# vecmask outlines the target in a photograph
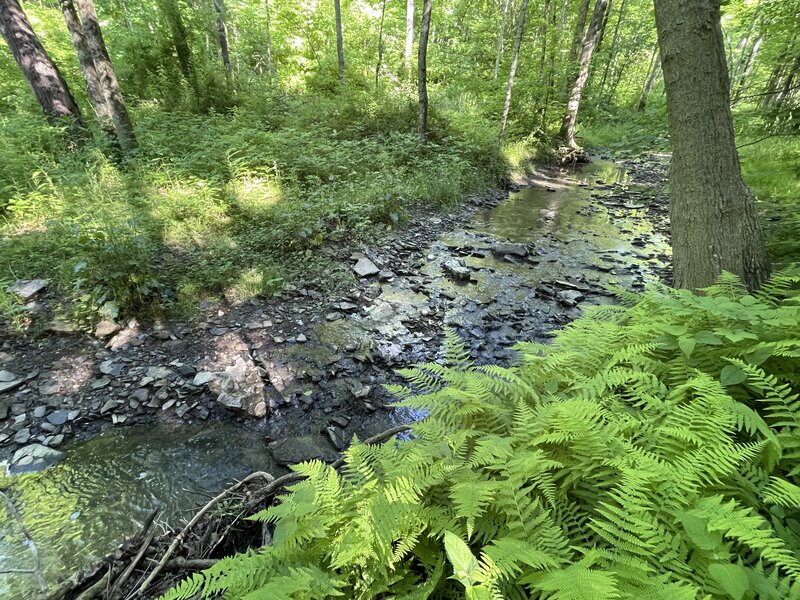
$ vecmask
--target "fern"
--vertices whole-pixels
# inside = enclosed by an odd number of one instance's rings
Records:
[[[220,561],[212,569],[188,579],[164,597],[170,599],[196,597],[317,599],[326,598],[434,600],[464,597],[479,600],[694,600],[699,598],[800,599],[800,401],[798,397],[800,306],[795,300],[796,276],[782,273],[756,294],[748,294],[734,276],[726,275],[702,296],[675,290],[657,290],[624,299],[626,307],[598,307],[557,333],[551,345],[518,343],[519,363],[512,368],[476,367],[453,333],[447,333],[442,360],[401,371],[409,386],[390,386],[399,403],[426,413],[409,441],[349,447],[340,472],[316,460],[293,467],[306,478],[253,518],[275,524],[272,545]]]

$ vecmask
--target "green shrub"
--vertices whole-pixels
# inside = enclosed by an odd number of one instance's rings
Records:
[[[316,460],[293,467],[307,478],[255,519],[274,524],[273,544],[224,560],[165,595],[165,599],[190,598],[202,590],[206,597],[291,599],[341,598],[426,598],[602,600],[606,599],[693,600],[697,598],[772,599],[800,598],[800,466],[800,370],[800,304],[793,290],[800,277],[784,275],[775,277],[759,294],[749,295],[732,276],[725,276],[703,296],[675,290],[651,291],[623,306],[600,306],[556,335],[553,345],[518,344],[519,364],[513,368],[473,367],[454,335],[448,335],[445,364],[426,364],[403,372],[411,387],[391,386],[405,407],[428,412],[408,441],[372,446],[356,444],[345,452],[346,462],[340,473]]]

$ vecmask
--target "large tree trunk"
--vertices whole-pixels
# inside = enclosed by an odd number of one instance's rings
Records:
[[[418,134],[420,143],[424,143],[427,139],[428,129],[428,104],[427,81],[427,50],[430,28],[432,5],[432,0],[424,0],[419,42],[418,51],[418,93],[419,103],[418,126]]]
[[[171,36],[178,60],[180,70],[187,82],[197,95],[199,95],[199,87],[197,81],[191,50],[189,45],[187,32],[178,6],[176,0],[157,0],[158,6],[166,18],[170,28]]]
[[[55,125],[65,117],[73,124],[83,127],[80,110],[64,78],[37,38],[25,14],[17,0],[0,0],[0,31],[17,63],[49,121]]]
[[[499,68],[504,48],[504,43],[505,31],[510,0],[504,0],[501,18],[499,25],[498,44],[496,58],[493,73],[493,79],[496,80],[498,76]]]
[[[123,152],[127,153],[135,148],[136,142],[131,121],[101,32],[92,0],[77,0],[77,6],[83,26],[84,35],[94,63],[96,67],[111,116],[118,141]]]
[[[339,81],[343,84],[346,82],[344,49],[343,42],[343,32],[341,10],[340,0],[334,0],[335,18],[336,39]]]
[[[233,72],[230,56],[230,48],[228,36],[228,31],[225,16],[226,9],[222,0],[212,0],[216,18],[217,40],[226,74],[226,78],[228,82],[232,82]]]
[[[566,112],[562,120],[562,124],[559,136],[564,139],[570,148],[577,150],[579,146],[575,140],[575,128],[582,94],[589,77],[589,68],[598,33],[604,18],[608,0],[597,0],[592,19],[586,37],[579,65],[579,72],[571,91]]]
[[[645,109],[648,97],[656,80],[660,70],[660,55],[657,48],[653,51],[653,59],[650,68],[643,85],[641,93],[636,105],[636,111],[641,113]]]
[[[409,80],[411,80],[412,74],[412,60],[414,33],[414,0],[406,0],[406,31],[404,55],[404,62]]]
[[[60,0],[59,4],[74,47],[78,58],[80,67],[86,84],[88,97],[100,125],[103,130],[113,135],[114,129],[110,110],[103,91],[101,80],[84,35],[83,29],[74,4],[72,0]]]
[[[742,179],[738,155],[736,150],[730,105],[730,89],[721,29],[719,0],[655,0],[655,12],[667,100],[669,131],[673,150],[670,171],[671,211],[674,281],[676,287],[694,290],[711,285],[723,270],[737,274],[749,289],[757,288],[768,276],[769,270],[762,231],[752,195]]]
[[[515,44],[511,62],[503,110],[501,117],[501,123],[500,136],[504,134],[507,124],[508,117],[510,110],[514,80],[518,64],[519,52],[523,36],[528,3],[528,0],[522,0],[519,16],[517,22],[517,26],[515,38]]]

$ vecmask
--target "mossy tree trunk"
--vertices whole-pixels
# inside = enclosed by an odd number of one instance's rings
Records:
[[[37,37],[18,0],[0,0],[0,31],[17,63],[48,120],[56,125],[65,118],[73,124],[83,128],[80,110],[65,80]]]
[[[675,287],[694,290],[711,285],[723,270],[737,274],[749,289],[757,288],[768,276],[769,270],[762,231],[752,195],[742,179],[739,158],[736,150],[730,105],[730,88],[721,28],[719,0],[655,0],[655,12],[667,100],[668,122],[673,151],[670,169],[670,205]]]

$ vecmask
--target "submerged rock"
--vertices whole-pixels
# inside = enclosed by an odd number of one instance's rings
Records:
[[[338,458],[338,454],[323,436],[309,435],[279,440],[268,445],[275,461],[279,464],[284,465],[296,464],[304,461],[317,459],[327,462],[332,462]]]
[[[54,465],[64,457],[64,453],[38,443],[34,443],[23,447],[16,451],[12,458],[8,469],[10,474],[16,474],[30,472],[41,471]]]
[[[529,253],[527,247],[523,244],[518,244],[506,242],[502,242],[494,245],[492,249],[494,253],[501,255],[509,255],[522,257],[526,257]]]

